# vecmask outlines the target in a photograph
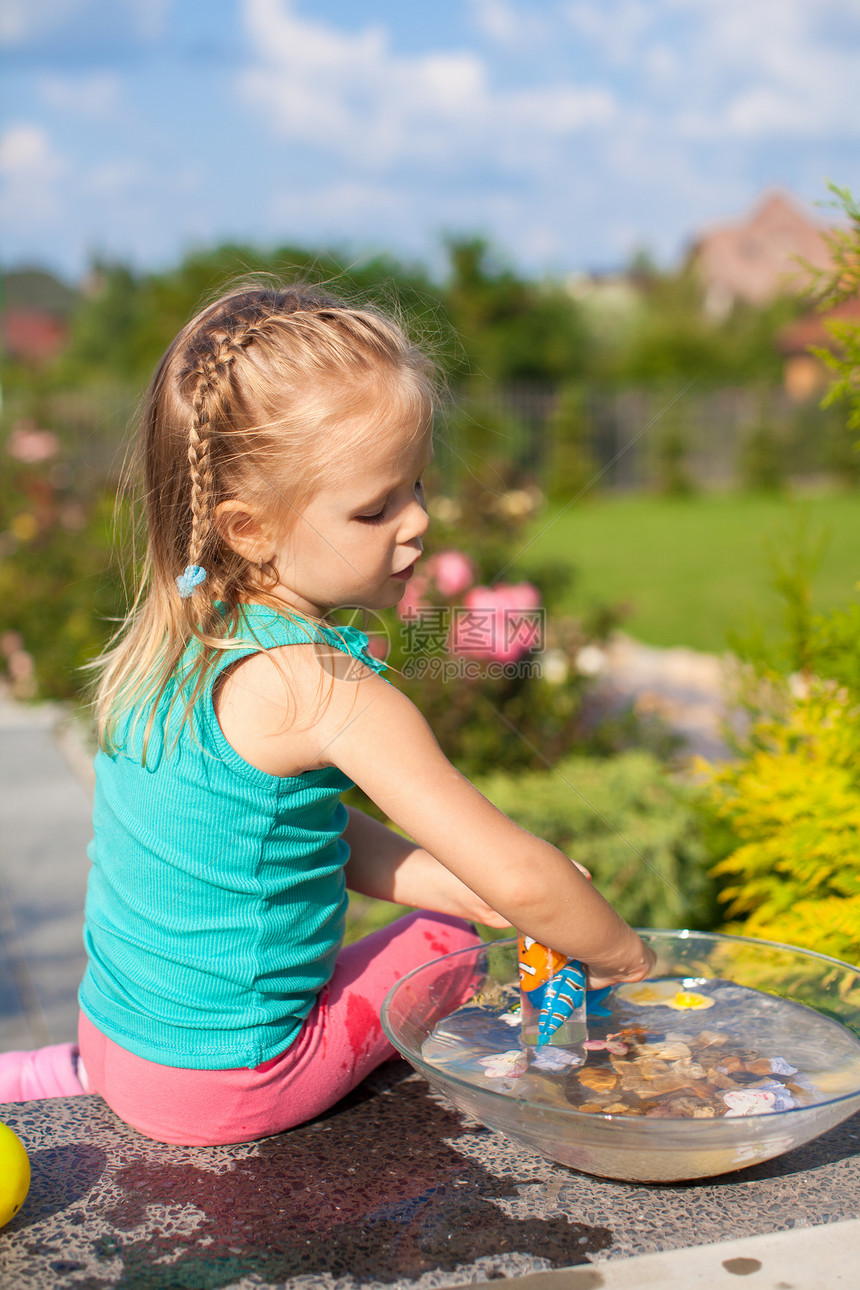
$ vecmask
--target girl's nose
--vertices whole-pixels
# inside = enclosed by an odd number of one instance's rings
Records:
[[[417,498],[410,505],[405,515],[404,531],[406,535],[403,540],[408,541],[422,537],[426,532],[429,526],[429,516],[423,504]]]

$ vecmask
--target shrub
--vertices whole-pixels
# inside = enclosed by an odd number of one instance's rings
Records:
[[[62,699],[77,697],[86,682],[82,667],[102,649],[126,606],[122,572],[114,558],[114,495],[109,489],[81,490],[75,487],[74,470],[59,439],[52,433],[18,423],[6,441],[0,499],[0,661],[18,698]]]
[[[476,786],[497,806],[526,829],[551,842],[591,870],[597,887],[628,921],[637,926],[710,927],[715,917],[714,884],[707,871],[710,859],[698,806],[698,791],[673,781],[653,755],[640,751],[628,751],[608,761],[569,755],[552,769],[512,775],[500,772],[475,779]]]
[[[832,230],[827,237],[832,266],[814,275],[818,289],[820,308],[827,310],[860,296],[860,207],[848,189],[831,184],[830,188],[848,223]],[[853,319],[833,318],[825,323],[835,343],[835,348],[820,348],[812,350],[832,371],[834,377],[824,404],[841,403],[846,404],[849,428],[855,432],[860,431],[860,327]]]
[[[781,719],[762,720],[754,727],[749,755],[721,769],[710,787],[710,804],[715,813],[730,824],[737,844],[714,868],[716,878],[724,880],[720,894],[730,919],[725,930],[791,943],[854,962],[860,961],[860,705],[844,689],[827,682],[815,681],[806,695],[795,701]]]

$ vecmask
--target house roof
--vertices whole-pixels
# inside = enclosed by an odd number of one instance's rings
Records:
[[[40,363],[51,360],[61,353],[68,341],[69,327],[65,319],[56,314],[38,308],[8,307],[0,314],[0,338],[3,348],[10,357],[22,361]]]
[[[746,220],[720,225],[702,233],[692,245],[691,259],[702,280],[707,296],[710,292],[715,302],[724,302],[731,306],[737,299],[762,306],[783,293],[797,294],[809,289],[810,273],[806,265],[825,270],[831,262],[826,238],[827,226],[810,218],[783,192],[771,192],[764,197]]]
[[[827,327],[827,323],[831,321],[855,322],[860,327],[860,297],[853,297],[824,312],[810,312],[783,328],[780,332],[777,339],[778,348],[784,356],[789,357],[807,353],[810,346],[831,349],[838,348],[838,343]]]

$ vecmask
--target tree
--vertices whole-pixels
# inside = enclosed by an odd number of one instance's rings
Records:
[[[449,241],[450,274],[442,296],[452,325],[461,340],[464,352],[459,372],[501,382],[524,380],[565,380],[584,372],[588,353],[587,334],[579,306],[561,284],[527,282],[497,260],[484,238]]]
[[[860,207],[848,189],[829,184],[829,188],[847,218],[847,226],[833,230],[827,235],[832,261],[832,269],[816,273],[820,309],[825,310],[860,297]],[[849,427],[860,432],[860,324],[855,320],[829,320],[826,325],[837,344],[837,349],[815,348],[814,353],[834,372],[834,379],[824,400],[825,405],[841,402],[847,403]]]

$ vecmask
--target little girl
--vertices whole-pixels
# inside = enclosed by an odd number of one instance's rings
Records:
[[[100,741],[85,932],[89,963],[80,991],[79,1055],[70,1045],[0,1059],[0,1101],[18,1060],[18,1096],[97,1091],[125,1121],[155,1140],[191,1145],[243,1142],[281,1131],[323,1112],[393,1053],[379,1026],[379,1006],[394,981],[429,958],[477,943],[472,921],[519,930],[589,964],[590,987],[644,978],[653,962],[650,952],[566,856],[501,815],[446,759],[416,708],[385,678],[363,632],[326,623],[328,611],[347,604],[379,610],[397,605],[419,558],[428,524],[421,479],[432,455],[433,380],[430,365],[394,322],[370,310],[347,307],[310,288],[238,288],[199,313],[171,344],[154,376],[140,429],[148,537],[143,585],[121,636],[101,662],[97,709]],[[421,910],[342,950],[347,888]],[[408,836],[402,837],[339,799],[357,783]]]

